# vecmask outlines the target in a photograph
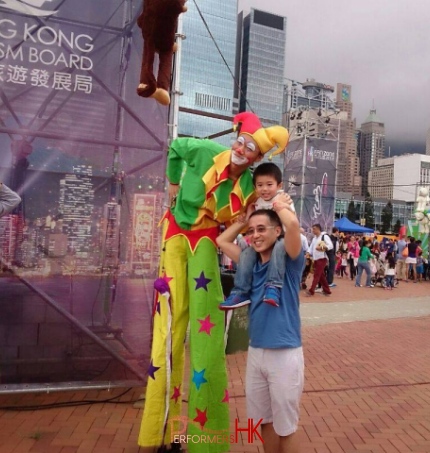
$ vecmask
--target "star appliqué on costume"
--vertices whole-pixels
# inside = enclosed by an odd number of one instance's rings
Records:
[[[179,398],[180,398],[181,394],[180,388],[180,384],[178,387],[174,387],[174,391],[172,397],[170,398],[175,400],[175,403],[177,403]]]
[[[201,385],[208,382],[204,377],[205,369],[201,370],[203,371],[198,372],[195,370],[193,370],[193,376],[192,380],[196,386],[197,388],[197,390],[199,390]]]
[[[202,411],[197,408],[196,409],[197,416],[192,420],[199,423],[202,429],[203,429],[208,419],[207,416],[207,409],[206,409],[203,411]]]
[[[173,280],[173,277],[168,277],[165,271],[164,270],[162,278],[168,283],[172,280]]]
[[[151,378],[155,380],[155,372],[159,370],[160,368],[153,365],[153,362],[151,358],[150,366],[149,367],[148,374]]]
[[[205,277],[204,272],[202,271],[199,277],[194,279],[196,282],[196,286],[195,290],[199,290],[197,289],[202,288],[207,291],[208,291],[207,286],[212,280]]]
[[[225,389],[225,393],[224,397],[221,402],[226,403],[230,402],[229,401],[229,393],[227,389]]]
[[[201,325],[200,330],[199,328],[199,333],[205,332],[206,334],[210,336],[211,332],[211,329],[216,325],[210,322],[210,315],[209,315],[204,319],[198,319],[198,321]]]

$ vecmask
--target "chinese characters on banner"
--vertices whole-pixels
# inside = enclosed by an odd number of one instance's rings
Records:
[[[89,94],[92,92],[92,77],[78,74],[74,75],[63,72],[55,72],[51,75],[47,70],[37,69],[35,68],[30,70],[24,66],[14,65],[6,65],[0,64],[0,82],[11,83],[21,85],[30,85],[34,87],[39,87],[50,88],[57,90],[73,91],[75,92],[80,91]]]

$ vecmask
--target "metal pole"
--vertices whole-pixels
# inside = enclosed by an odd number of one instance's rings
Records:
[[[172,92],[171,117],[172,117],[170,133],[170,142],[178,137],[179,106],[179,99],[182,94],[180,91],[180,82],[182,47],[182,43],[187,37],[182,33],[183,29],[183,18],[181,13],[178,18],[178,23],[176,36],[177,42],[178,47],[175,54],[175,62]]]

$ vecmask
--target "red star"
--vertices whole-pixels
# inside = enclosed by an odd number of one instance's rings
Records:
[[[198,319],[198,321],[201,325],[200,330],[199,328],[199,333],[204,332],[206,332],[209,336],[211,333],[211,329],[216,325],[210,322],[210,315],[209,315],[204,319]]]
[[[169,277],[167,276],[165,271],[164,270],[162,278],[168,283],[173,279],[173,277]]]
[[[179,398],[180,398],[181,394],[180,389],[180,384],[178,387],[174,387],[174,391],[172,397],[170,398],[175,400],[175,403],[177,403]]]
[[[206,408],[204,411],[200,411],[200,410],[196,408],[197,416],[197,417],[192,420],[200,424],[202,430],[204,427],[204,426],[208,419],[206,414],[207,410]]]
[[[225,394],[223,400],[220,402],[227,403],[229,402],[229,393],[227,389],[225,389]]]

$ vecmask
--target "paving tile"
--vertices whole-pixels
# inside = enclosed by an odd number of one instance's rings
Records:
[[[430,349],[430,316],[331,324],[302,328],[306,370],[305,390],[302,398],[300,425],[297,435],[302,453],[430,453]],[[99,404],[25,412],[0,410],[0,453],[106,453],[139,453],[137,442],[142,412],[131,403],[141,397],[142,389],[136,388],[120,399],[131,404]],[[246,352],[228,356],[231,425],[230,430],[234,434],[234,419],[238,419],[239,427],[247,424],[244,386],[245,378]],[[65,392],[46,394],[0,396],[0,407],[15,404],[33,405],[67,401],[102,400],[121,393],[122,388],[108,393],[99,391]],[[311,301],[329,304],[333,301],[346,300],[348,295],[359,304],[371,292],[373,297],[389,298],[386,291],[372,291],[359,288],[352,293],[347,281],[336,287],[332,298],[315,297]],[[240,433],[238,443],[231,445],[230,451],[237,453],[264,453],[261,442],[248,443],[247,433]],[[430,289],[430,284],[416,285],[419,296]],[[404,284],[395,294],[409,291]],[[183,409],[185,415],[188,406],[184,402]]]

